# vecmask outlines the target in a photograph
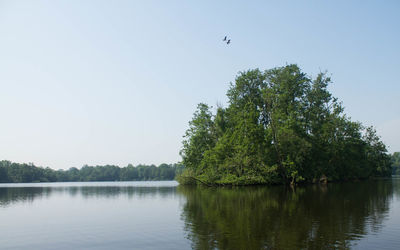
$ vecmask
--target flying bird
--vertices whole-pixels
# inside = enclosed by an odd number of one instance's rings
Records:
[[[229,45],[231,41],[232,40],[228,39],[228,38],[226,35],[222,41],[227,43]]]

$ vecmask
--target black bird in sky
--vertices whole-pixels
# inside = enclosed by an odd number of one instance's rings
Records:
[[[225,36],[223,40],[223,42],[225,42],[229,45],[231,41],[231,40],[226,37],[228,36]]]

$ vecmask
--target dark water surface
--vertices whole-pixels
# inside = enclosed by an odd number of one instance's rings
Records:
[[[400,179],[369,181],[341,184],[316,185],[292,189],[280,186],[276,187],[206,188],[177,186],[177,182],[121,182],[75,183],[19,184],[0,184],[0,249],[197,249],[357,249],[400,249]]]

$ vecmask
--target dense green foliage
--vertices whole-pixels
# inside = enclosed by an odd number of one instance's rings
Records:
[[[263,72],[257,69],[240,73],[227,92],[230,104],[226,108],[218,107],[214,115],[207,104],[199,104],[184,138],[181,154],[185,170],[178,180],[182,183],[201,183],[210,185],[239,184],[260,184],[314,182],[321,179],[333,181],[368,178],[374,176],[387,176],[391,174],[390,158],[385,147],[372,127],[366,128],[359,123],[351,121],[344,113],[341,103],[331,95],[327,88],[331,80],[324,72],[313,79],[301,71],[296,64],[275,68]]]
[[[392,165],[392,174],[395,175],[400,175],[400,152],[397,152],[393,153],[391,157]]]
[[[0,161],[0,183],[19,183],[42,182],[60,182],[83,181],[121,181],[166,180],[173,180],[177,172],[181,171],[183,167],[177,164],[162,164],[157,167],[154,165],[139,165],[135,167],[130,164],[126,167],[121,168],[117,166],[110,165],[102,166],[85,166],[80,169],[75,168],[71,168],[68,170],[55,170],[48,168],[37,167],[32,164],[25,164],[13,163],[9,161]]]

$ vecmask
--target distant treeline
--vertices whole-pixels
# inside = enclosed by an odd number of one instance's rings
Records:
[[[396,152],[391,155],[392,167],[392,174],[395,175],[400,175],[400,152]]]
[[[142,165],[134,166],[130,164],[128,166],[121,168],[115,165],[95,166],[84,166],[80,169],[76,168],[71,168],[67,170],[54,170],[48,167],[46,168],[36,166],[32,164],[25,164],[15,163],[4,160],[0,162],[0,183],[20,183],[43,182],[64,182],[87,181],[139,181],[162,180],[173,180],[176,174],[183,170],[183,166],[178,164],[162,164],[158,166],[152,165]]]

